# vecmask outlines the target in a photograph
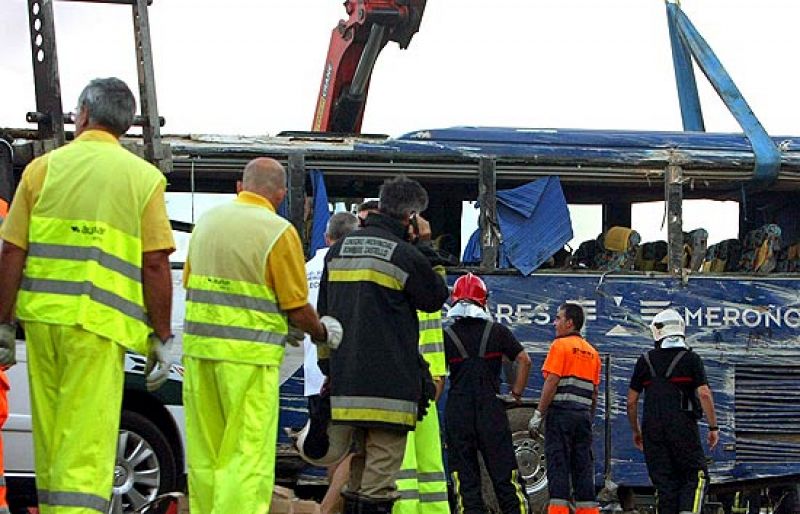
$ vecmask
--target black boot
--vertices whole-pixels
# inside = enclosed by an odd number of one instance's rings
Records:
[[[347,491],[342,491],[341,495],[344,501],[343,510],[343,514],[361,514],[360,505],[360,497],[358,494]]]
[[[397,499],[379,499],[367,498],[362,496],[360,499],[360,510],[358,514],[391,514],[392,512],[393,505]]]

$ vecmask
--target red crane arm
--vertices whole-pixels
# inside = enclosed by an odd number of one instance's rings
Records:
[[[404,50],[418,30],[427,0],[346,0],[344,4],[349,19],[340,21],[332,33],[312,127],[314,131],[356,133],[360,131],[372,69],[379,53],[389,40],[397,42]]]

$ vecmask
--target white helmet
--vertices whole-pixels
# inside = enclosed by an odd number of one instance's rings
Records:
[[[308,455],[305,449],[306,444],[311,442],[309,438],[311,423],[310,419],[299,433],[296,444],[302,458],[311,464],[318,466],[330,466],[336,464],[345,458],[351,451],[353,431],[353,427],[345,425],[337,425],[329,423],[327,429],[327,436],[328,440],[327,451],[319,457]],[[320,448],[324,448],[324,441],[313,441],[312,446],[318,446],[317,452]]]
[[[685,337],[685,321],[675,309],[666,309],[657,314],[651,321],[650,326],[654,341],[658,342],[666,337],[675,336]]]

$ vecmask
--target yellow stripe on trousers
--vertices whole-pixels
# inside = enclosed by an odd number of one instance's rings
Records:
[[[528,506],[527,502],[526,493],[522,489],[517,469],[512,471],[511,480],[514,487],[516,496],[519,501],[519,506],[520,514],[527,514],[528,510]]]
[[[698,484],[695,493],[692,511],[696,514],[699,514],[700,510],[702,506],[706,480],[705,476],[705,472],[702,470],[698,470]]]
[[[94,514],[105,511],[111,494],[119,425],[124,373],[124,348],[114,342],[76,327],[26,322],[27,353],[30,382],[37,489],[43,492],[39,507],[40,514]]]

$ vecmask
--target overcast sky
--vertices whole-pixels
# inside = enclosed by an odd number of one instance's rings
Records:
[[[663,0],[430,0],[420,30],[406,52],[389,45],[376,64],[362,131],[395,135],[418,129],[462,125],[654,130],[681,130]],[[331,30],[345,14],[340,0],[154,0],[150,14],[160,115],[168,120],[164,133],[207,133],[274,134],[282,130],[306,130],[310,127]],[[682,7],[718,55],[770,135],[800,135],[800,83],[796,56],[800,43],[800,3],[796,0],[683,0]],[[93,77],[117,75],[137,89],[130,7],[55,1],[55,19],[64,109],[72,110],[82,87]],[[26,0],[0,0],[0,127],[26,127],[25,112],[35,110]],[[741,131],[706,82],[698,76],[708,131]]]
[[[664,4],[662,0],[430,0],[420,30],[406,52],[389,45],[376,64],[363,131],[397,135],[415,129],[468,124],[477,125],[680,130]],[[310,128],[330,32],[345,14],[340,0],[154,0],[150,14],[160,112],[167,120],[166,133],[202,132],[260,134]],[[796,53],[800,45],[800,3],[795,0],[684,0],[683,8],[715,50],[770,134],[798,134],[800,115]],[[93,77],[115,75],[135,86],[136,76],[130,7],[55,1],[55,18],[64,109],[71,110],[82,87]],[[25,126],[24,114],[35,107],[25,0],[0,0],[0,82],[3,94],[0,104],[0,126]],[[738,131],[738,127],[705,83],[701,83],[708,131]]]

